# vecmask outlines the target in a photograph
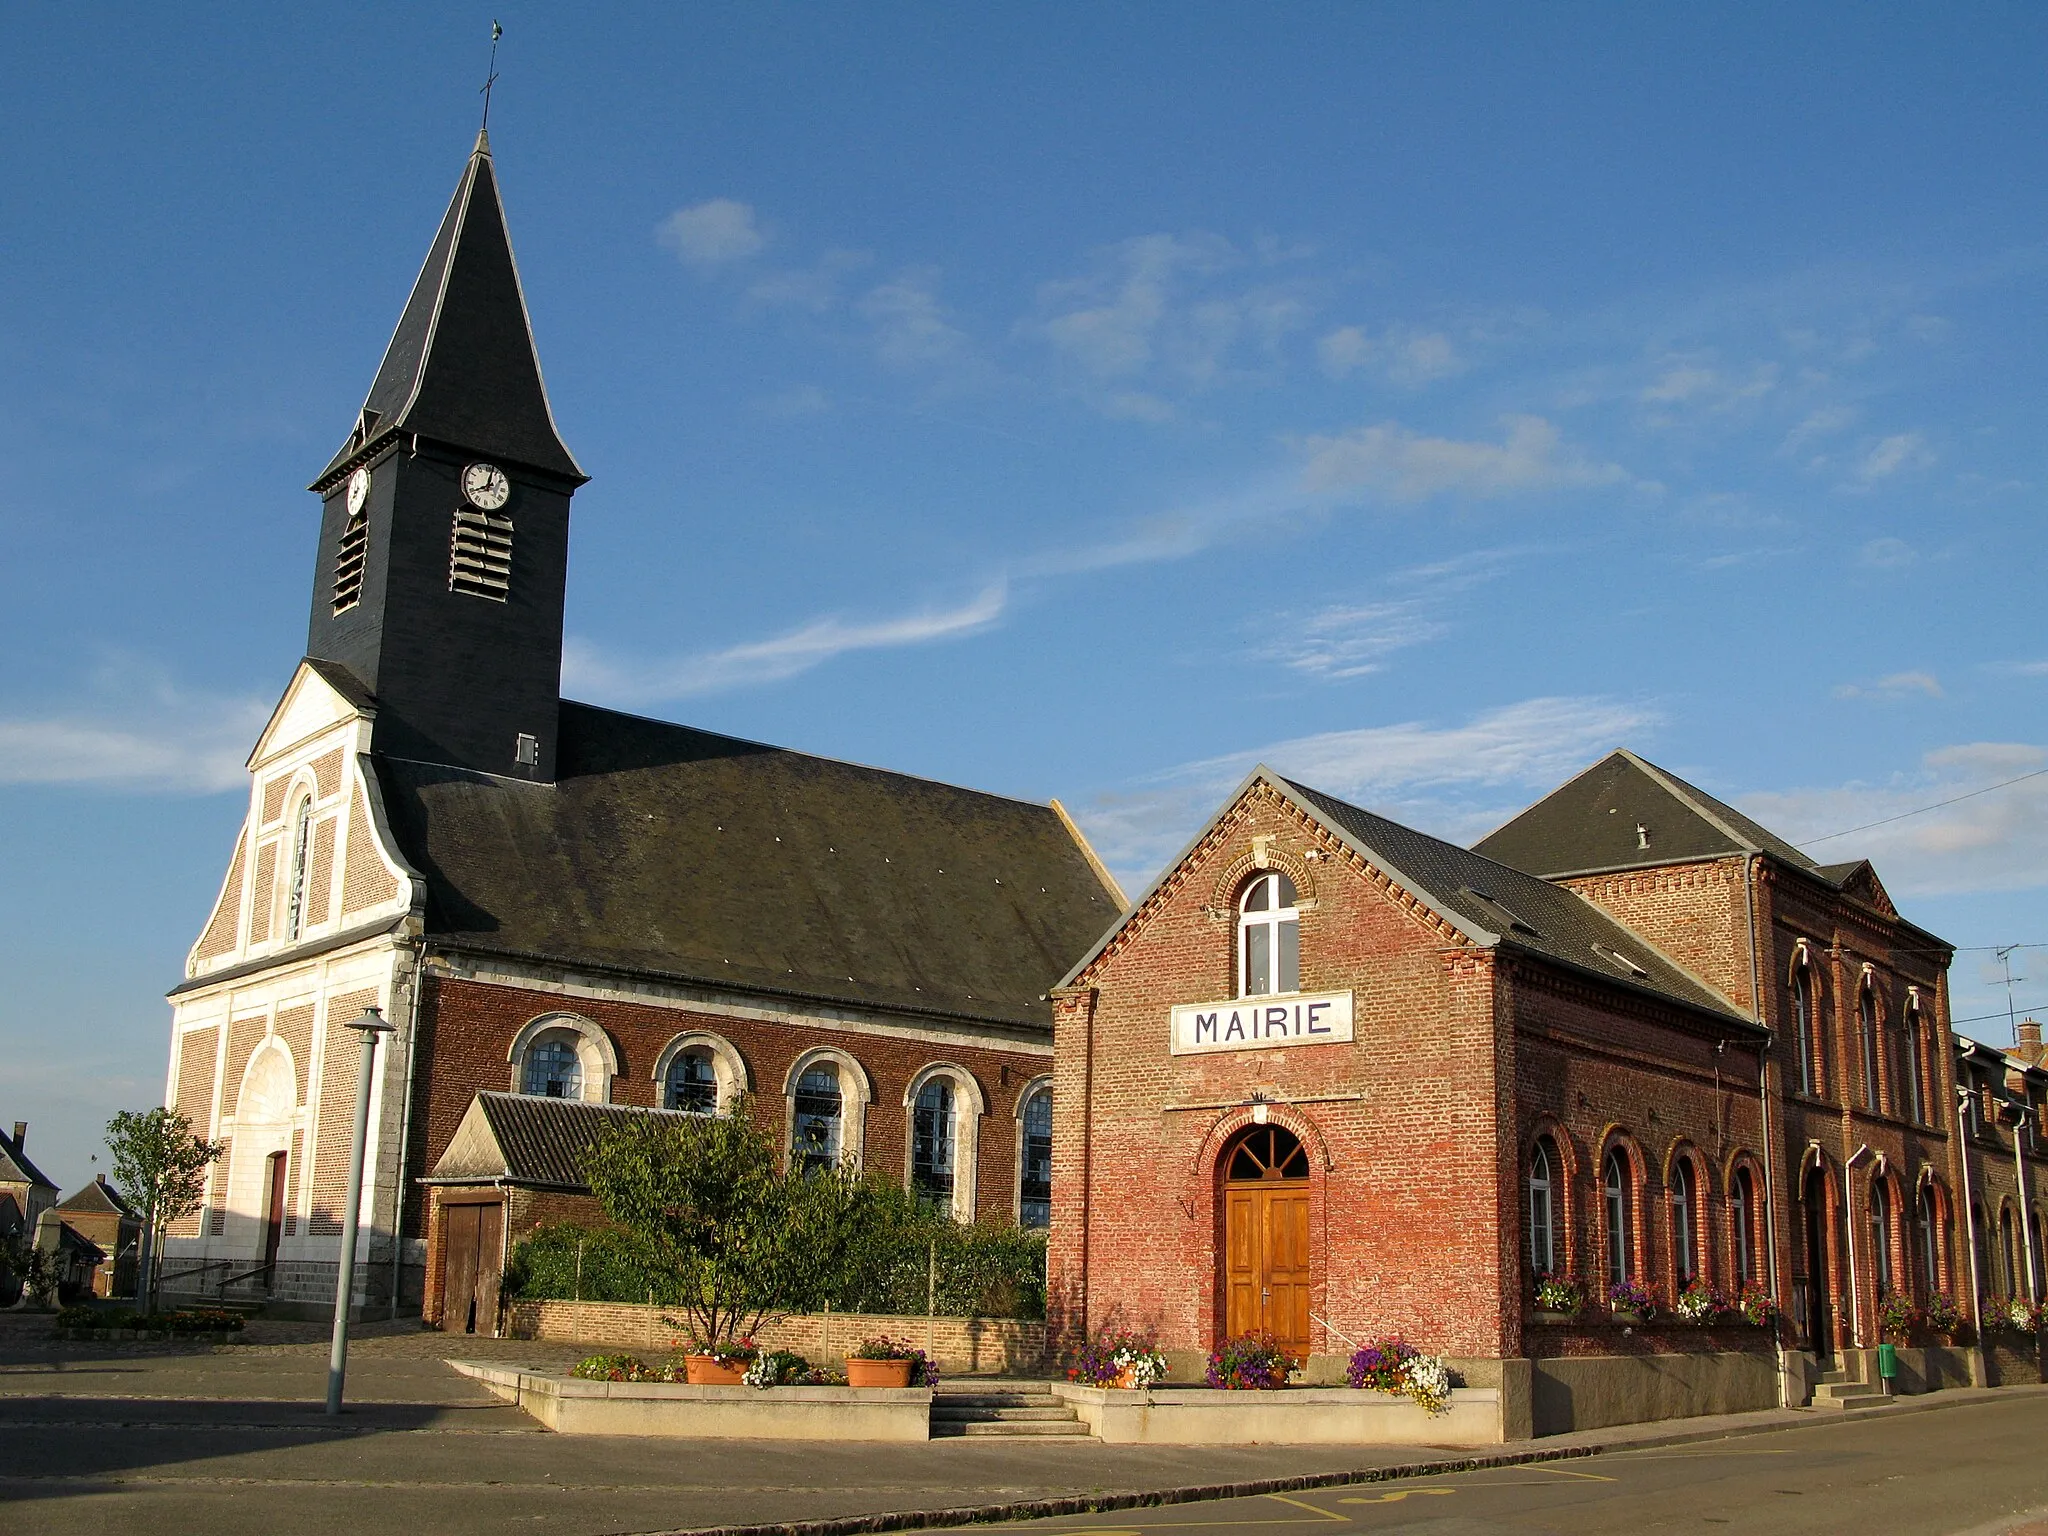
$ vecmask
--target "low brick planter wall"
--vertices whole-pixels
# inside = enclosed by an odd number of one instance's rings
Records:
[[[928,1388],[781,1387],[764,1389],[579,1380],[561,1373],[455,1360],[448,1363],[558,1433],[704,1439],[919,1442],[929,1440],[932,1391]]]
[[[950,1374],[1003,1374],[1038,1370],[1046,1356],[1046,1325],[1033,1320],[848,1314],[795,1315],[765,1326],[755,1337],[761,1347],[791,1349],[819,1364],[843,1363],[845,1351],[864,1338],[887,1334],[930,1349],[942,1372]],[[515,1338],[589,1343],[616,1349],[664,1354],[689,1340],[662,1320],[675,1309],[629,1304],[546,1300],[513,1302],[508,1308],[508,1332]]]
[[[83,1342],[185,1342],[215,1344],[232,1344],[246,1342],[245,1335],[240,1331],[223,1330],[202,1332],[135,1329],[59,1329],[52,1330],[56,1339]]]
[[[1195,1445],[1306,1444],[1478,1446],[1503,1442],[1501,1394],[1498,1388],[1454,1389],[1447,1413],[1433,1416],[1407,1398],[1346,1387],[1287,1388],[1273,1391],[1230,1391],[1200,1388],[1113,1389],[1057,1383],[1052,1388],[1102,1442],[1117,1444]]]

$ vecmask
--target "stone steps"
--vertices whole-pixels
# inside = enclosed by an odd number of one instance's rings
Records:
[[[1048,1386],[1038,1383],[970,1383],[942,1383],[934,1394],[929,1428],[933,1438],[966,1437],[1087,1437],[1089,1432],[1068,1405],[1053,1396]]]

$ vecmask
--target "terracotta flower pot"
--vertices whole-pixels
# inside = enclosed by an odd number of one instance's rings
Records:
[[[845,1361],[849,1387],[905,1388],[910,1384],[910,1376],[914,1362],[907,1359],[886,1359],[882,1360],[850,1358]]]
[[[1134,1390],[1139,1386],[1136,1377],[1135,1367],[1126,1367],[1120,1370],[1112,1385],[1119,1389]]]
[[[744,1376],[747,1366],[746,1362],[723,1363],[714,1356],[692,1354],[685,1358],[687,1384],[697,1385],[738,1386],[744,1384]]]

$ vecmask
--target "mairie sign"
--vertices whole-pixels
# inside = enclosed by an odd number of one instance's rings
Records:
[[[1170,1050],[1174,1055],[1348,1042],[1354,1040],[1353,993],[1346,991],[1332,994],[1299,994],[1216,1003],[1179,1005],[1172,1008]]]

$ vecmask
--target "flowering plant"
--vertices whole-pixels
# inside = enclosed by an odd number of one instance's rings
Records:
[[[1346,1378],[1352,1387],[1408,1396],[1432,1415],[1447,1412],[1451,1385],[1449,1371],[1441,1357],[1424,1355],[1396,1335],[1359,1349],[1351,1356]]]
[[[779,1386],[806,1384],[812,1370],[806,1357],[792,1351],[778,1349],[759,1352],[749,1365],[743,1377],[744,1385],[762,1389]]]
[[[1272,1390],[1284,1387],[1294,1365],[1270,1334],[1250,1332],[1227,1340],[1210,1354],[1205,1379],[1209,1387],[1235,1390]]]
[[[1151,1338],[1138,1336],[1127,1330],[1105,1330],[1081,1348],[1067,1372],[1069,1379],[1088,1385],[1103,1387],[1118,1385],[1127,1373],[1132,1386],[1145,1389],[1165,1379],[1168,1368],[1166,1358]]]
[[[1674,1310],[1681,1319],[1696,1326],[1710,1326],[1726,1308],[1725,1300],[1719,1291],[1703,1277],[1695,1276],[1685,1287],[1676,1300]]]
[[[864,1340],[847,1354],[847,1359],[878,1360],[908,1360],[914,1363],[910,1378],[912,1386],[936,1387],[939,1379],[937,1366],[922,1349],[886,1335],[878,1335]]]
[[[2037,1333],[2042,1324],[2042,1310],[2038,1305],[2016,1296],[1995,1302],[1992,1318],[1999,1325],[2016,1332]]]
[[[1755,1282],[1750,1282],[1743,1286],[1735,1301],[1735,1307],[1745,1322],[1753,1326],[1761,1327],[1771,1325],[1777,1314],[1776,1304],[1767,1289]]]
[[[582,1359],[572,1368],[571,1375],[578,1379],[603,1381],[634,1382],[661,1381],[665,1374],[660,1368],[648,1366],[636,1356],[629,1354],[597,1354]]]
[[[1574,1315],[1582,1309],[1585,1299],[1584,1287],[1575,1277],[1542,1270],[1536,1276],[1534,1293],[1536,1306],[1542,1310]]]
[[[715,1343],[694,1342],[690,1353],[715,1360],[722,1366],[729,1368],[743,1363],[750,1364],[758,1358],[761,1352],[751,1337],[747,1336],[738,1340]]]
[[[1632,1312],[1646,1321],[1655,1315],[1657,1308],[1657,1297],[1653,1291],[1629,1278],[1607,1288],[1608,1305],[1616,1312]]]
[[[1878,1302],[1876,1320],[1881,1337],[1896,1343],[1906,1342],[1920,1315],[1910,1296],[1895,1290],[1883,1292]]]
[[[1923,1321],[1930,1330],[1937,1334],[1952,1337],[1960,1331],[1963,1325],[1962,1313],[1955,1300],[1945,1292],[1935,1292],[1929,1298],[1922,1312]]]

